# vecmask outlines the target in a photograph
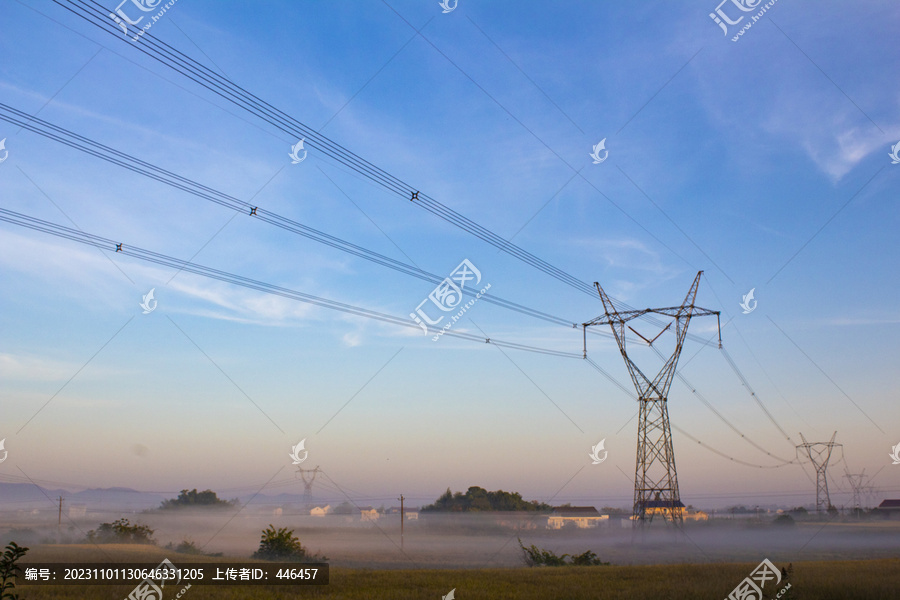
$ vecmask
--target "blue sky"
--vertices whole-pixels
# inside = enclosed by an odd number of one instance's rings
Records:
[[[887,155],[900,138],[897,31],[900,11],[892,2],[778,2],[735,43],[709,17],[717,3],[474,3],[463,0],[446,15],[437,2],[229,3],[180,0],[151,28],[151,33],[368,160],[521,247],[634,307],[678,305],[698,270],[704,270],[697,304],[722,312],[724,345],[791,442],[780,435],[715,347],[686,343],[681,374],[751,441],[790,460],[801,430],[809,440],[828,439],[836,429],[846,459],[833,470],[835,503],[850,501],[842,469],[879,473],[873,484],[897,496],[900,472],[887,455],[900,438],[895,370],[900,216],[893,201],[900,171]],[[442,337],[338,313],[165,268],[3,223],[0,227],[2,431],[10,458],[0,465],[0,478],[156,490],[204,489],[293,490],[289,448],[304,438],[313,465],[360,498],[434,498],[447,487],[519,490],[530,499],[630,506],[634,473],[635,403],[585,362]],[[433,273],[448,274],[467,257],[496,295],[580,323],[603,313],[601,304],[335,164],[312,147],[299,165],[287,156],[296,140],[275,129],[52,3],[0,2],[0,98],[3,103],[259,206]],[[328,248],[0,122],[8,158],[0,164],[3,208],[258,280],[406,318],[434,286]],[[696,505],[814,501],[810,466],[763,469],[738,465],[674,432],[682,498]],[[582,333],[478,302],[454,328],[488,337],[580,354]],[[705,444],[741,461],[766,466],[778,464],[731,431],[678,380],[670,393],[671,422]],[[608,338],[592,336],[588,355],[627,387],[631,386],[618,350]],[[587,453],[603,438],[611,459],[593,466]],[[714,318],[692,321],[691,333],[714,336]],[[609,159],[595,165],[588,153],[604,137]],[[159,307],[145,316],[138,303],[152,287]],[[752,287],[759,306],[745,315],[738,303]],[[660,362],[637,346],[634,356],[655,371]],[[634,327],[648,338],[659,331],[643,321]]]

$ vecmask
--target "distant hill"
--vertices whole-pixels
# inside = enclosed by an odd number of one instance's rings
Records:
[[[144,492],[124,487],[95,488],[74,492],[68,489],[41,487],[28,483],[0,483],[0,511],[51,508],[59,496],[64,497],[64,506],[85,505],[90,510],[118,510],[139,511],[149,509],[158,509],[167,498],[166,493]],[[275,495],[255,494],[240,498],[241,502],[251,501],[250,506],[273,505],[302,504],[305,498],[302,494],[279,493]],[[314,498],[314,503],[320,501]]]
[[[157,506],[165,498],[159,494],[142,492],[128,488],[119,487],[88,489],[76,492],[57,488],[42,488],[29,483],[0,483],[0,508],[8,510],[38,508],[45,503],[49,507],[59,496],[63,496],[67,504],[82,504],[97,508],[125,508],[133,510],[140,510]]]

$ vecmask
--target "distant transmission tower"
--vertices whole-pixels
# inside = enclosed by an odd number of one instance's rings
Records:
[[[300,479],[303,481],[304,489],[303,500],[304,504],[312,504],[312,489],[313,483],[319,470],[319,466],[317,466],[313,469],[304,469],[300,467],[297,467],[297,471]],[[306,478],[308,474],[310,478]]]
[[[853,505],[854,509],[858,510],[862,508],[861,504],[862,496],[866,489],[865,481],[866,479],[865,470],[864,468],[860,474],[852,474],[847,470],[844,476],[848,480],[853,492]]]
[[[816,469],[817,477],[816,502],[816,512],[819,513],[826,511],[832,506],[830,500],[828,489],[826,473],[827,467],[833,451],[834,447],[842,447],[842,444],[836,444],[834,440],[836,436],[836,430],[829,442],[819,442],[809,443],[801,433],[802,444],[797,446],[797,450],[803,449]]]
[[[676,524],[683,522],[683,506],[680,500],[672,439],[667,407],[667,398],[690,321],[693,316],[719,316],[720,312],[696,307],[694,304],[702,271],[699,271],[682,305],[675,307],[618,311],[599,283],[595,284],[605,308],[605,314],[583,324],[584,333],[587,327],[606,324],[611,327],[638,394],[639,414],[633,514],[636,524],[642,525],[658,514]],[[651,313],[674,318],[676,341],[674,352],[653,380],[643,373],[628,356],[626,349],[625,327],[627,322]],[[628,325],[629,329],[650,345],[671,326],[671,321],[652,341],[642,336]],[[719,343],[721,348],[721,332],[719,332]]]

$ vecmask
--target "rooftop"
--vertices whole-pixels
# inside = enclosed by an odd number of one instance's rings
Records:
[[[556,516],[575,517],[590,517],[592,516],[597,517],[601,516],[594,506],[589,506],[587,507],[555,507],[551,514]]]
[[[673,506],[672,502],[664,500],[649,500],[644,503],[645,508],[668,508]],[[674,502],[674,506],[676,508],[683,508],[686,506],[679,500]]]

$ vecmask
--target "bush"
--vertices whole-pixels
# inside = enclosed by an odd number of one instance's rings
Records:
[[[95,530],[90,530],[87,535],[87,539],[91,542],[96,543],[124,543],[147,544],[154,544],[155,542],[152,537],[154,530],[145,525],[131,524],[128,519],[123,518],[110,523],[103,523]]]
[[[520,547],[523,552],[523,558],[526,565],[530,567],[537,566],[588,566],[609,565],[609,562],[603,562],[598,558],[596,554],[589,550],[579,555],[572,556],[571,562],[566,562],[567,553],[560,556],[551,551],[541,549],[534,545],[526,548],[517,537]]]
[[[18,600],[19,596],[15,591],[15,583],[16,575],[21,572],[21,567],[17,565],[17,562],[29,549],[18,546],[15,542],[10,542],[6,547],[4,552],[0,556],[0,600]]]
[[[601,565],[606,566],[611,564],[608,562],[602,562],[596,554],[589,550],[579,555],[572,556],[571,564],[575,566],[599,566]]]
[[[784,526],[793,526],[796,524],[794,518],[787,514],[783,514],[776,517],[773,521],[773,525]]]
[[[198,548],[194,542],[188,539],[185,539],[177,545],[170,542],[164,547],[167,549],[173,550],[177,553],[195,555],[204,555],[203,549]]]
[[[293,535],[293,531],[286,528],[275,529],[271,524],[262,531],[259,549],[253,553],[252,558],[271,560],[293,560],[304,562],[326,561],[328,557],[308,553],[297,537]]]

